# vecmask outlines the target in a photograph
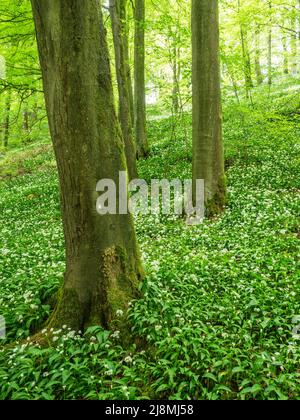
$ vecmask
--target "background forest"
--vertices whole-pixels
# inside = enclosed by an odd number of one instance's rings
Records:
[[[135,227],[146,275],[140,286],[141,297],[131,300],[126,318],[132,339],[124,339],[122,332],[123,312],[114,319],[108,330],[96,325],[79,332],[66,325],[52,329],[47,346],[31,343],[29,337],[43,328],[55,305],[53,298],[59,289],[65,269],[65,248],[61,216],[57,167],[50,136],[31,3],[27,0],[0,0],[0,222],[0,314],[5,318],[7,335],[0,348],[0,399],[289,399],[299,399],[300,391],[298,325],[300,321],[299,276],[300,144],[300,0],[220,0],[220,50],[227,203],[223,213],[206,219],[198,226],[188,227],[180,217],[161,215],[135,216]],[[137,172],[142,179],[190,179],[192,171],[192,95],[191,0],[145,0],[145,47],[142,52],[145,56],[146,135],[137,148]],[[126,5],[126,15],[120,18],[127,41],[125,52],[129,80],[132,85],[138,83],[137,54],[141,47],[137,35],[135,2],[119,0]],[[103,19],[107,35],[115,102],[124,135],[124,109],[118,83],[118,60],[113,28],[114,17],[108,1],[102,1]],[[143,126],[136,127],[135,133],[140,139]]]

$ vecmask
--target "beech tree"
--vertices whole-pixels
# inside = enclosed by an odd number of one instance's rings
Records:
[[[117,182],[119,171],[126,170],[126,165],[122,137],[114,109],[113,93],[105,32],[101,9],[98,0],[31,0],[43,78],[45,99],[51,135],[57,161],[60,185],[62,214],[66,252],[66,269],[64,282],[58,297],[56,308],[49,321],[49,327],[59,327],[64,324],[76,330],[92,325],[108,326],[117,310],[126,308],[129,300],[138,295],[138,283],[143,274],[133,223],[130,215],[99,215],[96,210],[97,193],[96,186],[99,180],[107,178]]]
[[[261,57],[260,38],[260,27],[258,26],[256,27],[255,36],[255,72],[257,84],[260,85],[263,83],[263,76],[261,66]],[[251,71],[251,66],[250,69]]]
[[[3,145],[6,149],[8,146],[9,140],[10,120],[11,100],[11,93],[9,90],[7,97],[6,96],[5,109],[5,117],[3,123]]]
[[[268,0],[269,12],[270,12],[269,23],[268,43],[268,85],[271,87],[273,80],[272,58],[273,38],[273,27],[272,29],[273,22],[273,18],[272,14],[273,12],[273,8],[272,1]]]
[[[142,158],[147,156],[149,152],[146,130],[146,105],[145,82],[145,0],[136,0],[135,3],[134,17],[135,21],[134,54],[134,99],[135,121],[135,135],[137,147],[137,157]]]
[[[127,0],[109,0],[110,13],[112,25],[112,29],[114,42],[115,58],[116,73],[118,85],[119,101],[119,115],[125,146],[125,151],[129,176],[130,180],[137,178],[136,155],[136,150],[133,133],[133,124],[131,110],[131,92],[130,71],[128,61],[128,42],[126,28],[126,6]]]
[[[241,42],[243,61],[244,72],[245,84],[246,97],[249,98],[250,96],[250,91],[253,87],[252,73],[251,64],[251,60],[249,50],[247,37],[247,33],[243,24],[242,20],[240,18],[240,32]],[[240,17],[241,1],[241,0],[238,0],[238,14]]]
[[[294,8],[295,12],[291,14],[291,25],[290,23],[291,29],[291,41],[290,39],[292,58],[293,56],[292,62],[292,66],[291,70],[293,75],[297,75],[298,63],[298,39],[297,22],[297,13],[296,15],[297,7],[297,0],[294,3]]]
[[[194,196],[195,196],[196,179],[205,180],[205,203],[208,214],[214,214],[222,210],[225,203],[225,194],[224,155],[223,151],[222,130],[221,94],[220,81],[219,44],[219,33],[218,0],[192,0],[192,42],[193,58],[192,62],[193,104],[193,174]]]

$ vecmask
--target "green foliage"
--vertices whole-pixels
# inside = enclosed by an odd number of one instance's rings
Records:
[[[257,86],[256,64],[258,61],[262,77],[262,90],[266,89],[266,97],[269,98],[267,79],[269,69],[267,61],[269,31],[272,30],[272,74],[274,83],[290,82],[299,85],[299,73],[297,67],[300,46],[297,38],[299,30],[298,25],[300,12],[297,4],[298,0],[272,0],[272,10],[268,0],[240,0],[240,8],[237,0],[221,0],[220,5],[220,23],[222,78],[223,91],[239,100],[243,99],[245,92],[245,66],[241,42],[241,27],[243,28],[246,51],[249,56],[251,76]],[[1,140],[0,153],[4,153],[3,140],[7,97],[11,97],[8,149],[49,139],[41,80],[41,73],[38,64],[38,54],[34,34],[34,27],[29,0],[2,0],[0,7],[0,25],[1,29],[0,48],[0,55],[6,59],[7,69],[5,79],[0,79],[0,114]],[[175,110],[174,102],[178,102],[179,112],[191,110],[191,49],[190,0],[165,0],[158,2],[146,0],[146,84],[149,115],[173,114]],[[131,2],[128,2],[128,21],[126,26],[129,37],[129,62],[133,75],[133,52],[134,20],[132,14]],[[108,11],[104,7],[105,23],[107,29],[115,92],[117,97],[117,86],[114,67],[114,57],[112,37]],[[252,92],[255,101],[258,89]],[[286,43],[286,52],[283,47],[284,39]],[[284,74],[287,66],[289,75]]]
[[[7,321],[8,342],[14,345],[0,350],[0,399],[141,399],[145,398],[172,399],[298,399],[300,391],[299,363],[300,359],[299,342],[293,334],[293,318],[300,314],[299,283],[299,222],[300,202],[299,119],[282,116],[276,107],[281,101],[278,96],[272,109],[266,114],[257,103],[254,109],[227,103],[224,122],[229,200],[226,211],[221,217],[188,228],[180,218],[150,215],[136,218],[136,226],[148,275],[142,286],[143,298],[132,303],[128,315],[136,343],[125,348],[119,341],[119,330],[105,331],[98,327],[91,328],[82,336],[65,329],[49,332],[49,348],[26,344],[26,337],[43,323],[50,311],[50,298],[58,288],[64,271],[64,247],[60,216],[56,169],[42,168],[49,158],[45,156],[41,171],[2,181],[0,185],[1,253],[0,308]],[[186,115],[174,134],[172,117],[148,124],[152,150],[149,160],[140,162],[140,175],[146,179],[165,177],[189,178],[191,171],[191,138],[190,116]],[[14,340],[24,340],[18,346]]]
[[[1,129],[0,148],[0,152],[4,152],[3,142],[5,121],[7,117],[7,101],[9,103],[8,144],[8,149],[42,140],[49,137],[46,117],[39,64],[30,2],[26,0],[15,0],[17,1],[2,0],[0,7],[0,24],[1,28],[0,51],[0,55],[5,58],[6,66],[6,70],[5,75],[1,75],[0,80],[0,123]]]
[[[35,143],[32,145],[17,149],[14,149],[8,152],[4,155],[0,157],[0,179],[9,178],[13,176],[26,174],[41,170],[45,171],[47,169],[56,168],[56,162],[54,158],[52,148],[50,144],[44,144]]]

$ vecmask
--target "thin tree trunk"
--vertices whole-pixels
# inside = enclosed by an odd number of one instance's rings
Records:
[[[126,57],[126,44],[127,46],[127,56],[128,54],[128,42],[126,39],[126,4],[127,0],[109,0],[113,36],[114,42],[116,72],[118,85],[119,101],[119,117],[121,125],[125,146],[125,151],[127,163],[129,179],[132,180],[137,178],[136,154],[136,150],[133,133],[133,124],[131,118],[130,91],[129,93],[130,85],[128,71],[128,57]]]
[[[293,75],[296,75],[297,73],[298,68],[297,63],[297,54],[298,50],[297,45],[297,22],[296,15],[294,15],[291,19],[291,30],[292,28],[291,37],[291,53],[292,57],[291,62],[291,71]]]
[[[272,26],[273,22],[272,13],[272,2],[270,1],[269,0],[270,18],[269,25],[270,25],[269,29],[268,40],[268,85],[271,86],[273,81],[273,77],[272,58],[272,51],[273,35]]]
[[[248,92],[247,97],[249,97],[251,90],[254,86],[252,78],[252,71],[250,53],[249,54],[248,44],[246,40],[246,36],[243,31],[243,29],[241,29],[241,36],[243,47],[244,63],[245,81],[247,92]]]
[[[240,101],[238,91],[238,86],[234,76],[230,71],[227,64],[227,69],[230,79],[232,83],[232,85],[236,99],[238,104],[240,105]]]
[[[240,29],[241,41],[243,60],[244,72],[245,82],[245,86],[246,98],[249,99],[250,97],[250,92],[254,85],[253,84],[252,76],[251,61],[250,55],[248,47],[247,36],[244,29],[244,25],[240,21]],[[240,13],[240,11],[241,5],[240,0],[238,0],[238,13]]]
[[[6,99],[5,106],[5,114],[3,128],[4,128],[3,133],[3,145],[6,149],[7,148],[9,143],[10,125],[10,121],[11,101],[11,93],[9,90],[9,92]]]
[[[283,54],[283,73],[287,75],[288,73],[289,75],[289,62],[288,51],[287,40],[287,36],[285,32],[284,33],[282,38]]]
[[[269,30],[268,43],[268,82],[269,86],[271,86],[273,81],[273,77],[272,62],[272,29]]]
[[[195,188],[197,179],[205,181],[205,201],[207,214],[211,215],[222,211],[224,206],[226,193],[224,169],[224,159],[222,133],[222,120],[220,74],[219,43],[219,17],[217,0],[192,0],[192,30],[193,58],[192,68],[193,90],[193,174],[194,196],[195,201]]]
[[[298,30],[297,37],[298,41],[297,46],[297,63],[299,63],[300,57],[300,0],[298,0],[296,7],[297,11],[296,14],[297,14],[296,18],[297,20]],[[299,68],[297,70],[299,73]]]
[[[125,13],[125,16],[122,15],[122,7],[121,10],[121,20],[123,20],[125,24],[124,25],[125,34],[124,39],[124,44],[125,58],[127,75],[128,89],[129,95],[130,109],[131,121],[133,129],[134,129],[134,101],[133,88],[131,70],[130,64],[129,43],[129,26],[127,20],[127,0],[125,0],[125,8],[123,9]]]
[[[255,33],[255,71],[257,84],[260,85],[263,83],[263,77],[260,60],[261,59],[260,46],[260,29],[258,26]]]
[[[134,130],[134,100],[133,89],[130,64],[129,58],[129,54],[128,39],[126,36],[125,45],[125,55],[127,71],[127,78],[128,86],[129,98],[130,108],[130,112],[132,127]]]
[[[172,65],[173,75],[173,83],[172,98],[173,110],[175,115],[179,114],[180,102],[180,82],[179,84],[180,76],[180,48],[179,48],[175,45],[173,49],[173,61]]]
[[[27,104],[26,103],[25,108],[23,111],[23,122],[22,126],[23,130],[28,138],[29,135],[30,133],[30,125],[29,121],[30,117],[30,113],[29,113]],[[29,140],[27,137],[27,141]]]
[[[66,269],[64,283],[60,292],[56,308],[49,321],[49,327],[60,327],[64,324],[75,330],[82,329],[90,325],[100,325],[107,327],[117,311],[126,309],[129,300],[138,295],[138,284],[142,271],[131,215],[109,214],[101,216],[96,211],[97,194],[96,189],[97,182],[105,178],[117,182],[120,170],[126,170],[123,141],[114,108],[113,92],[106,40],[101,9],[98,0],[31,0],[32,4],[44,86],[46,105],[51,135],[58,166],[61,196],[62,215],[66,250]]]
[[[300,0],[298,0],[298,5],[297,14],[298,20],[297,18],[298,22],[298,39],[300,42]]]
[[[145,4],[145,0],[135,0],[135,7],[134,15],[135,21],[135,38],[134,42],[135,56],[135,66],[134,77],[135,81],[134,92],[135,124],[135,135],[137,147],[137,157],[142,158],[147,156],[149,152],[149,149],[146,130],[146,103],[145,80]]]

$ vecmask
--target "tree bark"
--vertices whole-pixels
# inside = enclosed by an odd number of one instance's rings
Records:
[[[172,63],[173,77],[173,83],[172,98],[173,110],[175,115],[178,115],[180,107],[180,70],[181,72],[180,63],[180,48],[176,46],[176,40],[174,40],[175,46],[174,44],[173,51]]]
[[[283,73],[287,75],[289,74],[289,56],[287,42],[287,37],[286,32],[284,32],[282,37],[283,55]]]
[[[58,298],[57,306],[48,323],[49,327],[60,327],[64,324],[75,330],[82,329],[90,325],[100,325],[107,327],[118,309],[125,310],[129,300],[138,295],[138,283],[143,273],[132,220],[129,215],[110,215],[100,216],[96,210],[97,195],[96,190],[97,182],[104,178],[117,181],[120,170],[126,170],[124,147],[119,125],[115,113],[109,59],[101,9],[98,0],[31,0],[43,78],[46,105],[51,135],[58,166],[61,196],[61,204],[66,252],[66,270],[63,285]]]
[[[270,19],[269,23],[270,27],[269,26],[268,43],[268,85],[271,86],[273,82],[273,77],[272,58],[273,37],[272,24],[273,24],[272,11],[273,6],[272,5],[272,1],[268,1],[270,13]]]
[[[134,48],[135,52],[134,77],[135,81],[134,86],[134,97],[135,119],[135,134],[137,149],[137,157],[142,158],[147,157],[149,150],[146,129],[146,104],[145,81],[145,4],[145,0],[135,0],[135,7],[134,15],[135,21],[135,31]]]
[[[4,148],[7,148],[9,143],[10,124],[10,120],[11,102],[11,92],[9,92],[6,99],[5,106],[5,114],[3,126],[3,144]]]
[[[129,51],[130,53],[129,42],[129,25],[125,24],[127,25],[124,25],[125,31],[124,42],[125,60],[126,64],[127,78],[129,96],[130,110],[131,120],[133,131],[134,129],[134,101],[133,88],[131,72],[130,61],[130,56]],[[125,13],[125,16],[122,15],[122,8],[121,11],[121,20],[122,20],[127,23],[127,0],[125,0],[125,9],[123,9]]]
[[[26,103],[23,112],[23,121],[22,128],[26,136],[26,142],[29,142],[30,140],[30,115],[31,115],[28,110],[28,106]]]
[[[291,72],[293,76],[297,75],[298,65],[297,64],[298,59],[297,55],[298,51],[297,44],[297,23],[296,14],[294,14],[291,19],[291,30],[292,28],[291,35],[291,42],[290,40],[291,46]],[[295,8],[296,10],[296,6],[295,4]]]
[[[247,35],[244,29],[244,26],[241,20],[240,25],[240,29],[241,41],[243,60],[244,73],[245,81],[245,86],[246,98],[248,99],[250,96],[250,92],[254,85],[253,84],[252,76],[251,61],[248,45],[247,39]],[[241,3],[240,0],[238,0],[238,13],[240,14]]]
[[[222,130],[222,120],[220,74],[219,43],[219,16],[217,0],[192,0],[192,31],[193,59],[192,68],[193,90],[193,172],[194,200],[195,194],[196,179],[205,180],[205,200],[206,210],[208,215],[216,214],[224,209],[226,195]]]
[[[258,85],[261,85],[263,82],[263,76],[261,66],[260,60],[261,62],[260,43],[260,29],[258,26],[255,33],[255,66],[256,80]]]
[[[297,12],[298,28],[298,39],[300,42],[300,0],[298,0],[298,3],[296,7],[297,7]]]
[[[136,150],[133,133],[133,124],[131,119],[130,88],[130,82],[127,77],[130,77],[130,72],[128,75],[128,43],[126,31],[126,4],[127,0],[110,0],[109,2],[113,36],[114,42],[116,72],[118,85],[119,101],[119,117],[125,145],[125,151],[129,177],[130,181],[138,177],[137,173],[136,158]]]

